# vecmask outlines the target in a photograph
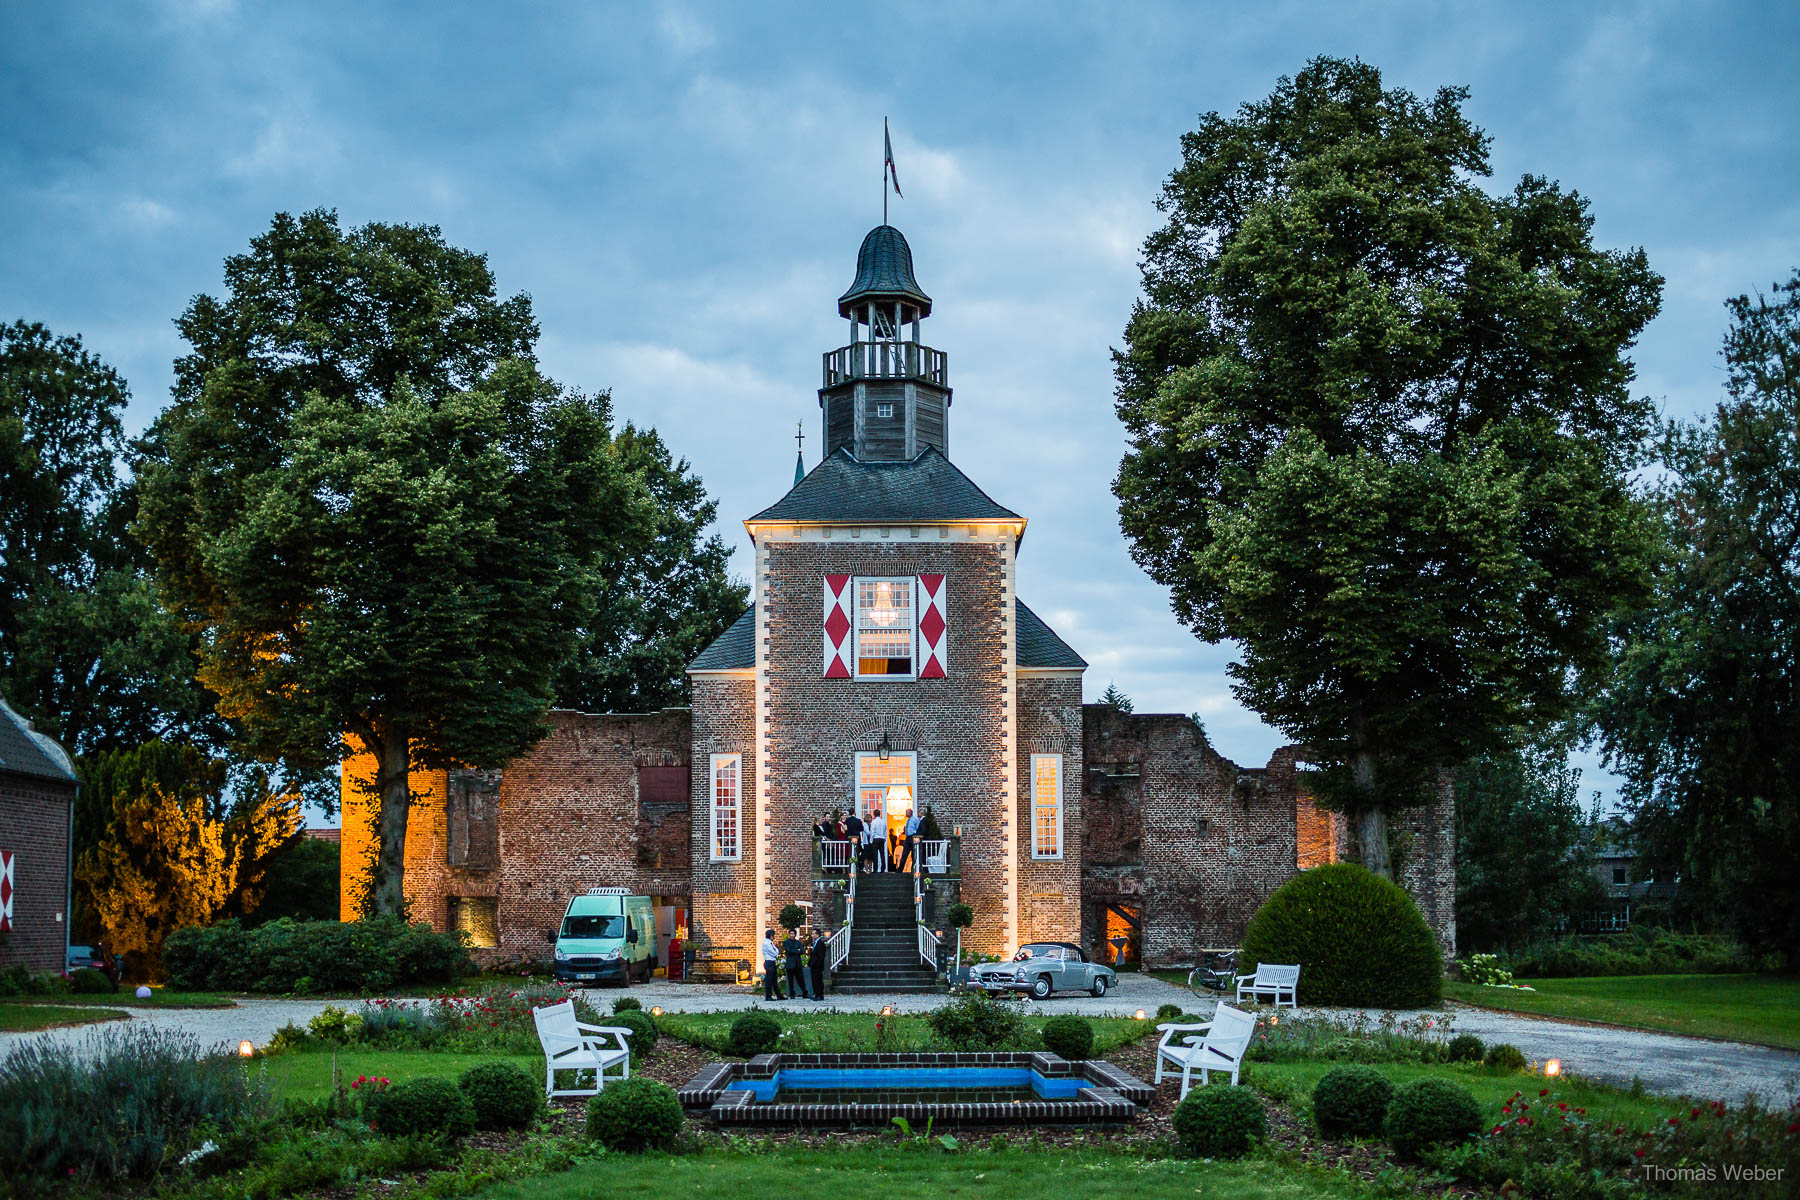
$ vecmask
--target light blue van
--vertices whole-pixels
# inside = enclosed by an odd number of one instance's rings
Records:
[[[651,978],[656,966],[655,910],[650,896],[632,895],[627,888],[591,888],[570,900],[558,930],[549,931],[554,946],[553,971],[556,981],[580,984],[613,983],[625,984]]]

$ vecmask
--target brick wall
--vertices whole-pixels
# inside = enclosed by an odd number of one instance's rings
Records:
[[[1002,951],[999,917],[1005,906],[1003,832],[999,824],[1006,784],[1002,750],[1005,576],[1001,548],[990,543],[923,539],[861,543],[775,541],[766,546],[766,570],[759,602],[765,606],[769,643],[766,647],[771,740],[767,772],[770,812],[767,923],[785,902],[811,898],[809,829],[823,810],[851,806],[855,784],[855,753],[875,751],[885,732],[894,751],[917,751],[917,801],[932,806],[945,829],[962,824],[962,896],[979,914],[964,943],[982,951]],[[894,683],[822,677],[822,582],[824,575],[907,576],[938,572],[946,575],[947,677]]]
[[[71,804],[75,785],[37,776],[0,772],[0,849],[14,854],[14,889],[12,905],[12,927],[0,952],[0,965],[22,964],[36,970],[62,972],[67,941],[68,867]]]
[[[1017,778],[1022,782],[1014,819],[1021,834],[1018,842],[1021,908],[1021,941],[1082,941],[1081,893],[1083,850],[1083,725],[1080,678],[1048,678],[1025,675],[1019,680],[1020,716]],[[1060,860],[1034,860],[1033,789],[1032,758],[1036,754],[1062,755],[1063,853]]]
[[[760,936],[754,911],[754,840],[758,833],[755,818],[757,771],[754,724],[754,680],[748,675],[697,674],[690,677],[693,707],[692,728],[691,820],[692,904],[690,914],[690,937],[701,946],[743,946],[743,958],[752,958]],[[741,795],[741,862],[712,862],[710,842],[710,756],[731,753],[742,754]]]

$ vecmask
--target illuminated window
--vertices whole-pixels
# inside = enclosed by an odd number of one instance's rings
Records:
[[[913,678],[915,613],[913,598],[914,581],[910,578],[857,578],[856,583],[856,673],[859,678]]]
[[[741,756],[737,754],[711,755],[712,800],[711,805],[711,861],[741,861]]]
[[[1033,811],[1033,832],[1032,855],[1034,859],[1061,859],[1063,852],[1063,816],[1061,782],[1062,756],[1057,754],[1036,754],[1031,757]]]
[[[857,755],[857,807],[859,817],[866,823],[875,825],[878,830],[884,830],[890,815],[903,819],[907,807],[919,813],[915,779],[916,754],[910,752],[893,752],[885,763],[877,754],[867,753]],[[906,788],[912,799],[895,801],[893,814],[889,814],[889,789],[897,785]]]

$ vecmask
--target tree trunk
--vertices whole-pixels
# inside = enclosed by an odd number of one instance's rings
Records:
[[[1377,792],[1376,753],[1369,744],[1365,727],[1359,718],[1351,724],[1355,746],[1351,756],[1352,777],[1356,795],[1352,808],[1359,854],[1364,868],[1384,878],[1391,878],[1387,831],[1387,813]]]
[[[377,752],[379,808],[377,835],[379,846],[373,891],[373,911],[380,915],[404,915],[406,906],[404,883],[404,856],[410,798],[409,740],[403,732],[389,728]]]

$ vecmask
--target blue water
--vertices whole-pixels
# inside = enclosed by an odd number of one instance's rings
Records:
[[[964,1089],[1031,1091],[1039,1098],[1053,1100],[1072,1100],[1089,1081],[1074,1077],[1047,1078],[1027,1067],[869,1068],[791,1068],[779,1070],[772,1079],[737,1079],[727,1085],[728,1090],[750,1090],[761,1103],[773,1100],[778,1093],[814,1091],[839,1093],[847,1091],[942,1090],[949,1092]],[[940,1099],[953,1103],[962,1097],[949,1093]],[[793,1097],[794,1102],[806,1103],[805,1098]]]

